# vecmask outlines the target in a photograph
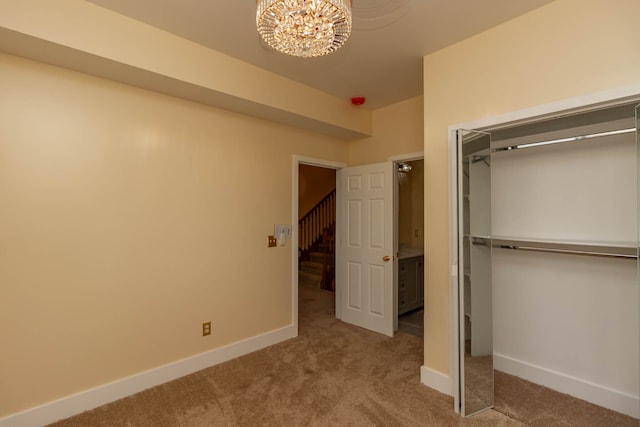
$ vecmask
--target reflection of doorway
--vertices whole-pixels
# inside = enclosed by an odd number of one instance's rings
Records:
[[[396,162],[397,182],[396,188],[397,194],[397,224],[398,288],[397,300],[398,308],[398,330],[423,338],[424,320],[424,159]]]

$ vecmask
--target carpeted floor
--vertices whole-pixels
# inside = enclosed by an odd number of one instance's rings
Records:
[[[557,393],[503,374],[496,374],[496,399],[498,410],[489,410],[466,420],[453,413],[453,399],[419,384],[419,371],[423,361],[423,342],[421,338],[401,332],[391,339],[335,320],[333,305],[333,293],[301,286],[299,309],[299,337],[271,347],[207,369],[56,423],[55,427],[96,426],[343,426],[538,426],[638,426],[638,421]]]

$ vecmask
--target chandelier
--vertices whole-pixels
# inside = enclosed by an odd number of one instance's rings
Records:
[[[352,25],[351,0],[257,0],[257,8],[256,21],[258,32],[266,43],[271,47],[285,54],[301,57],[316,57],[328,54],[340,48],[346,41],[350,34]]]

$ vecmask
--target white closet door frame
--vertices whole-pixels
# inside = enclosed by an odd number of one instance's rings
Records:
[[[552,116],[583,112],[630,103],[634,101],[640,101],[640,84],[635,84],[612,90],[590,94],[515,111],[491,117],[461,123],[453,124],[448,127],[449,169],[449,224],[450,294],[450,323],[449,333],[450,341],[449,367],[450,391],[454,398],[454,409],[458,414],[460,406],[460,396],[459,383],[460,375],[458,362],[460,351],[460,346],[456,336],[459,326],[458,297],[458,245],[459,240],[458,231],[457,204],[457,148],[456,129],[468,129],[484,131],[492,131],[508,126],[520,125],[539,121]],[[442,391],[442,384],[433,384],[434,388]]]

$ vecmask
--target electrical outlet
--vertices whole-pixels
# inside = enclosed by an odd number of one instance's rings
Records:
[[[202,325],[202,334],[203,336],[207,336],[211,334],[211,321],[207,322],[204,322]]]

